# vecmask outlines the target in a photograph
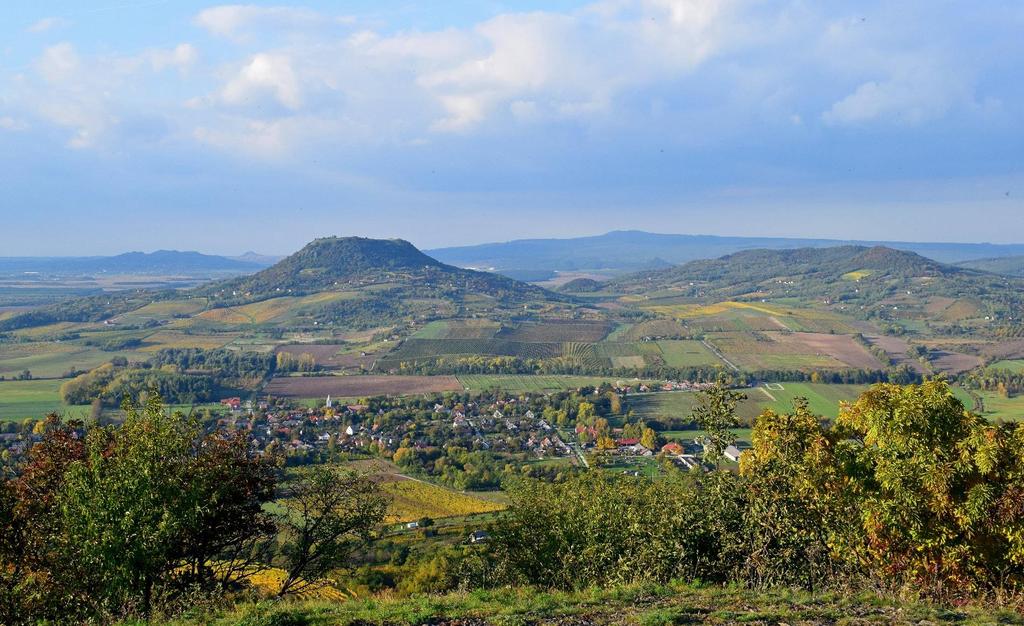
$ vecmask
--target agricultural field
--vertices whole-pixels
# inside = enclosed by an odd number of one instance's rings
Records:
[[[1024,396],[1005,397],[995,392],[981,391],[973,391],[981,399],[985,409],[980,414],[988,419],[1010,421],[1024,421]],[[971,401],[963,400],[966,406],[970,409],[972,405]]]
[[[156,352],[163,349],[176,348],[188,348],[215,349],[223,347],[235,339],[238,335],[226,333],[188,333],[170,330],[161,330],[145,337],[143,345],[138,348],[140,352]]]
[[[693,333],[677,320],[673,319],[656,319],[642,322],[629,326],[609,336],[607,340],[624,341],[639,341],[649,338],[665,338],[669,339],[687,337]]]
[[[662,340],[655,343],[660,350],[666,365],[673,367],[697,367],[722,365],[721,360],[705,347],[700,341],[688,340]]]
[[[0,381],[0,421],[21,421],[25,419],[37,419],[55,411],[68,417],[83,418],[90,414],[90,406],[68,406],[61,403],[59,391],[62,380],[29,380],[27,381]]]
[[[0,344],[0,376],[11,378],[27,369],[37,378],[56,378],[71,370],[88,370],[108,361],[119,353],[105,352],[94,347],[77,345],[66,342],[46,342]]]
[[[391,523],[402,523],[428,517],[438,519],[496,512],[506,508],[502,504],[474,496],[470,493],[460,492],[417,480],[404,479],[383,483],[382,489],[392,497],[387,520]]]
[[[791,410],[794,397],[806,397],[813,413],[834,419],[838,414],[840,401],[853,401],[868,387],[859,385],[834,385],[803,383],[770,383],[759,387],[739,390],[748,397],[739,404],[737,412],[741,420],[749,423],[768,407],[780,413]],[[655,419],[662,421],[672,418],[688,419],[697,403],[697,394],[689,392],[657,392],[630,396],[629,405],[636,415],[644,419]]]
[[[838,385],[806,383],[766,383],[759,386],[757,391],[749,390],[748,395],[759,400],[768,402],[764,406],[769,407],[778,412],[783,412],[791,410],[793,406],[793,400],[799,396],[808,399],[810,409],[813,413],[830,418],[838,417],[840,401],[852,402],[869,387],[865,385]]]
[[[593,343],[604,339],[612,329],[611,323],[602,321],[587,322],[583,321],[546,321],[542,322],[523,322],[510,326],[503,326],[495,337],[510,341],[533,343],[564,342]]]
[[[549,391],[569,390],[587,386],[597,386],[605,382],[611,383],[624,382],[619,379],[597,377],[550,375],[458,375],[458,379],[462,385],[471,391],[484,391],[496,388],[511,392],[532,392],[541,393]]]
[[[500,330],[500,324],[490,320],[468,319],[470,320],[440,320],[432,321],[412,335],[412,338],[421,339],[490,339]]]
[[[775,332],[729,332],[709,335],[708,340],[730,361],[747,370],[794,370],[855,368],[880,369],[884,366],[869,352],[849,336],[798,332],[789,333]]]
[[[330,396],[339,397],[363,397],[381,395],[396,395],[434,393],[463,390],[463,386],[455,376],[381,376],[377,375],[357,376],[339,376],[303,376],[285,377],[279,376],[272,379],[264,389],[265,393],[273,396],[295,398],[313,398]]]
[[[690,392],[655,392],[651,393],[631,395],[628,400],[629,408],[634,411],[635,416],[644,420],[656,420],[664,422],[674,418],[685,420],[689,419],[698,400],[697,394]],[[740,403],[737,412],[741,420],[749,422],[755,418],[761,412],[763,403],[761,399],[749,392],[753,390],[742,390],[748,395],[748,399]]]
[[[1024,373],[1024,360],[1017,359],[1015,360],[1004,360],[993,363],[990,367],[994,369],[1006,370],[1015,373]]]
[[[521,342],[497,339],[422,339],[412,338],[404,341],[399,348],[387,355],[382,361],[382,366],[420,359],[427,359],[442,355],[467,355],[515,356],[525,358],[553,358],[563,355],[563,344],[551,342]]]
[[[235,326],[280,323],[301,315],[304,311],[336,301],[356,298],[360,295],[355,292],[322,292],[307,296],[299,297],[286,296],[273,298],[243,305],[210,309],[198,314],[194,319],[204,321]]]
[[[833,312],[801,306],[788,306],[776,303],[726,301],[713,304],[659,304],[655,302],[642,308],[680,320],[686,327],[703,332],[782,331],[849,334],[855,331],[848,320]]]

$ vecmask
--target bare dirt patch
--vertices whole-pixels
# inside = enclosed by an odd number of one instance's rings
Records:
[[[313,377],[274,377],[265,389],[268,394],[281,397],[300,397],[307,398],[331,395],[337,397],[360,397],[382,395],[403,395],[457,391],[464,389],[455,376],[315,376]]]
[[[818,333],[793,332],[795,333],[772,333],[773,337],[776,341],[785,345],[793,346],[794,352],[804,354],[822,354],[830,356],[853,368],[868,369],[881,369],[885,366],[866,349],[855,341],[849,336]]]
[[[975,368],[981,365],[984,361],[980,357],[947,351],[939,351],[931,361],[932,366],[937,370],[944,373],[958,374]]]
[[[915,359],[909,357],[910,344],[902,338],[888,335],[865,335],[865,339],[871,344],[881,349],[896,363],[900,365],[907,365],[919,374],[926,374],[927,371],[923,365]]]

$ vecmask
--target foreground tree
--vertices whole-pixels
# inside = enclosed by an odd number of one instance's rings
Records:
[[[294,594],[320,584],[328,573],[345,565],[353,551],[364,544],[370,537],[372,530],[383,521],[389,502],[385,494],[370,479],[330,466],[317,466],[304,471],[295,481],[286,497],[284,511],[279,515],[281,567],[285,572],[278,595]]]
[[[857,442],[847,472],[851,489],[860,497],[862,540],[859,544],[836,546],[869,564],[875,576],[944,595],[1024,588],[1024,429],[1017,424],[993,425],[966,410],[943,380],[902,387],[890,384],[876,385],[839,414],[838,427]]]
[[[274,497],[275,467],[270,460],[252,455],[242,439],[226,438],[218,433],[204,434],[194,420],[167,412],[155,394],[143,407],[125,404],[126,420],[120,427],[90,427],[49,420],[43,441],[32,449],[30,459],[16,478],[4,485],[6,496],[0,511],[5,516],[0,545],[0,570],[23,572],[20,588],[5,585],[4,596],[11,596],[10,613],[0,616],[0,623],[23,623],[47,618],[106,620],[118,615],[151,613],[156,599],[171,602],[187,589],[211,589],[226,581],[220,563],[234,563],[249,545],[268,538],[274,527],[261,505]]]

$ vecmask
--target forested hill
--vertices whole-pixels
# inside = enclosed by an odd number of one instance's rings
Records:
[[[754,250],[741,252],[710,260],[693,261],[677,267],[627,276],[617,280],[609,287],[628,293],[652,294],[666,290],[678,295],[716,299],[800,297],[833,302],[846,301],[866,306],[887,303],[899,306],[899,301],[912,300],[919,304],[928,298],[938,296],[957,299],[969,299],[984,310],[984,314],[1017,316],[1024,298],[1024,280],[943,264],[913,253],[885,247],[840,246],[831,248],[806,248],[791,250]]]
[[[1013,256],[1011,257],[996,258],[967,261],[957,264],[962,267],[1011,276],[1020,277],[1024,277],[1024,256]]]
[[[311,314],[317,322],[367,324],[371,321],[395,321],[416,316],[455,315],[469,308],[519,310],[527,303],[566,303],[570,298],[500,275],[463,269],[444,264],[424,254],[408,242],[401,240],[380,240],[352,237],[333,237],[315,240],[296,253],[255,274],[216,281],[186,292],[175,290],[136,290],[77,298],[17,314],[0,320],[0,332],[64,322],[95,322],[112,320],[157,301],[202,297],[208,309],[222,308],[288,296],[306,296],[323,293],[327,296]],[[289,306],[300,307],[305,303],[290,301]]]
[[[379,284],[404,285],[443,291],[453,290],[463,293],[477,293],[519,301],[555,296],[546,290],[499,275],[453,267],[428,256],[406,241],[399,239],[384,240],[355,237],[330,237],[318,239],[272,266],[253,275],[212,283],[200,289],[201,293],[224,295],[230,293],[247,298],[273,295],[310,293]]]

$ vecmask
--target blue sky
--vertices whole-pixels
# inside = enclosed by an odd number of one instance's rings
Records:
[[[224,4],[186,0],[11,0],[0,16],[0,256],[110,253],[163,248],[288,253],[318,235],[404,237],[425,248],[532,237],[592,234],[623,228],[685,233],[953,241],[1024,242],[1024,6],[1021,2],[740,0],[662,0],[389,2],[385,1]]]

